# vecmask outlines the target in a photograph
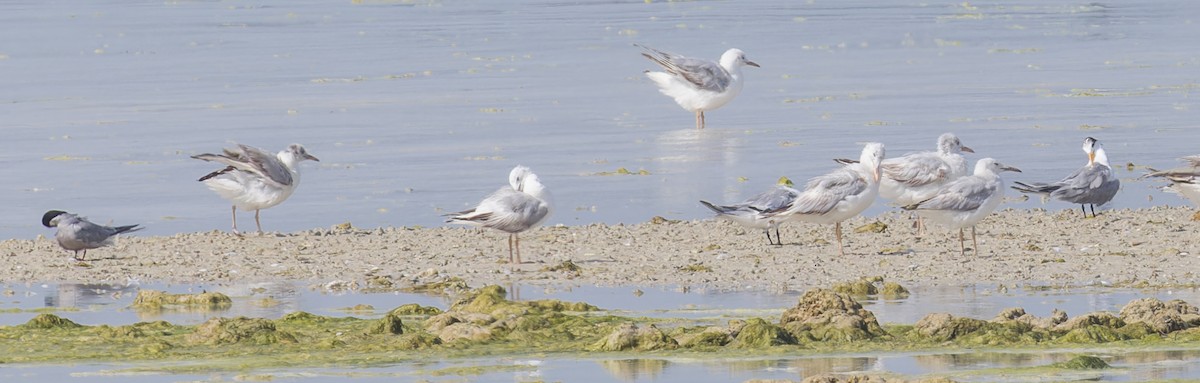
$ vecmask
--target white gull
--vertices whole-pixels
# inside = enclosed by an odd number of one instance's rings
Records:
[[[705,126],[704,112],[722,107],[736,97],[742,89],[743,83],[741,67],[745,65],[760,67],[757,63],[747,60],[744,53],[738,49],[729,49],[721,57],[719,62],[703,59],[687,57],[639,45],[647,51],[641,54],[661,66],[666,72],[645,71],[646,76],[656,83],[662,93],[672,98],[684,109],[696,113],[696,127],[702,130]]]

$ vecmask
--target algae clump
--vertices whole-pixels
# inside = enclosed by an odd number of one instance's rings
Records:
[[[402,320],[397,315],[389,313],[377,321],[376,325],[369,331],[374,334],[389,334],[398,335],[404,333]]]
[[[639,327],[632,323],[624,323],[607,336],[598,341],[589,348],[593,351],[624,351],[628,350],[647,351],[676,348],[678,344],[676,340],[664,333],[652,324],[643,327]]]
[[[412,303],[408,304],[402,305],[390,311],[389,314],[405,316],[427,316],[436,315],[442,313],[442,310],[436,307],[428,306],[422,306],[418,304]]]
[[[140,290],[131,306],[138,310],[162,310],[170,308],[176,308],[200,310],[220,310],[227,309],[232,306],[232,299],[225,294],[205,292],[198,294],[171,294],[164,291],[154,290]]]
[[[805,293],[796,306],[785,311],[779,323],[798,340],[829,341],[850,341],[870,339],[890,336],[881,326],[871,311],[863,309],[862,305],[848,295],[824,289],[815,289]]]
[[[798,343],[792,334],[780,327],[759,318],[752,318],[747,320],[738,332],[733,344],[738,347],[745,348],[760,348],[783,345],[790,345]]]
[[[1097,357],[1084,355],[1080,355],[1075,357],[1068,361],[1052,364],[1051,366],[1056,368],[1071,369],[1104,369],[1111,368],[1111,366],[1103,360]]]
[[[196,344],[206,344],[217,345],[221,344],[246,343],[258,345],[267,345],[279,343],[296,343],[296,338],[290,333],[276,330],[275,324],[270,320],[258,318],[235,317],[237,318],[213,318],[198,326],[193,333],[189,334],[186,338],[189,342]]]
[[[84,327],[68,319],[51,314],[45,313],[47,314],[41,314],[31,319],[22,326],[33,329],[70,329]]]
[[[859,296],[874,295],[878,294],[878,290],[872,281],[865,279],[860,279],[860,280],[849,282],[836,283],[831,288],[834,292]]]

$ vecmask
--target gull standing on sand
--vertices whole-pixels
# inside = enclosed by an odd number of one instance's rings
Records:
[[[1139,178],[1156,177],[1162,177],[1167,179],[1171,183],[1163,189],[1169,192],[1178,194],[1191,201],[1195,205],[1200,206],[1200,154],[1179,158],[1188,165],[1187,166],[1160,171],[1150,168],[1151,172]]]
[[[823,224],[835,223],[835,232],[839,247],[839,254],[845,256],[841,232],[841,222],[858,215],[872,204],[879,194],[880,165],[886,155],[884,145],[880,143],[869,143],[864,147],[859,162],[847,164],[827,174],[810,179],[802,192],[785,207],[769,214],[792,220]]]
[[[223,198],[232,202],[232,231],[238,233],[236,217],[238,207],[246,211],[254,210],[258,234],[262,232],[259,216],[260,210],[275,206],[286,200],[298,187],[300,176],[298,164],[304,160],[320,161],[308,153],[301,144],[292,144],[275,155],[261,149],[237,143],[236,148],[224,149],[223,154],[203,154],[192,156],[192,158],[215,162],[226,165],[223,169],[212,172],[198,179]]]
[[[1021,192],[1045,195],[1066,202],[1080,204],[1085,218],[1088,216],[1084,205],[1091,205],[1092,217],[1096,217],[1094,209],[1095,205],[1102,205],[1112,200],[1120,188],[1120,183],[1118,179],[1113,173],[1102,145],[1095,138],[1086,137],[1082,148],[1088,157],[1088,163],[1062,180],[1052,183],[1033,183],[1029,184],[1015,181],[1012,188]]]
[[[779,230],[779,226],[786,217],[768,217],[766,213],[784,208],[801,193],[793,187],[793,182],[786,177],[781,177],[773,188],[738,204],[721,206],[702,200],[700,202],[715,213],[718,218],[724,219],[735,222],[745,227],[760,229],[764,230],[770,244],[775,245],[782,245]],[[775,228],[775,241],[770,237],[770,228]]]
[[[979,254],[975,227],[977,223],[994,211],[997,206],[1002,202],[1004,194],[1004,183],[998,172],[1005,171],[1021,172],[1020,169],[1002,164],[991,158],[985,158],[978,161],[972,175],[961,177],[945,185],[932,197],[924,201],[904,206],[904,210],[912,210],[947,227],[960,230],[960,254],[965,255],[965,227],[971,227],[975,254]]]
[[[953,180],[967,175],[967,162],[961,152],[975,153],[973,149],[963,145],[958,137],[951,133],[944,133],[938,137],[937,150],[907,154],[901,157],[884,160],[881,165],[880,196],[893,201],[902,206],[922,201],[931,197],[944,185]]]
[[[74,258],[78,261],[86,260],[86,250],[111,245],[115,236],[119,234],[141,230],[138,224],[114,227],[98,225],[89,221],[84,217],[58,210],[51,210],[44,214],[42,220],[43,225],[49,228],[57,228],[55,236],[57,243],[63,248],[74,253]],[[82,250],[82,258],[80,254]]]
[[[757,63],[747,60],[744,53],[738,49],[729,49],[721,57],[719,63],[704,59],[692,58],[666,52],[635,44],[646,50],[642,55],[661,66],[666,72],[645,71],[646,76],[657,84],[661,93],[673,98],[683,109],[696,113],[696,127],[702,130],[705,126],[704,112],[722,107],[738,95],[743,87],[742,66],[746,65],[760,67]]]
[[[483,199],[475,208],[447,215],[451,217],[445,222],[489,228],[509,233],[509,241],[510,263],[521,264],[518,234],[537,226],[544,222],[552,212],[552,199],[550,193],[531,170],[524,166],[517,166],[509,174],[509,187],[503,187]],[[516,250],[514,259],[514,247]]]
[[[880,196],[893,201],[899,206],[909,205],[933,197],[942,186],[953,180],[967,175],[967,162],[961,152],[975,153],[972,149],[963,145],[958,137],[951,133],[944,133],[938,137],[937,150],[913,153],[898,157],[884,160],[881,165]],[[920,216],[918,215],[917,226],[919,233],[923,227]]]

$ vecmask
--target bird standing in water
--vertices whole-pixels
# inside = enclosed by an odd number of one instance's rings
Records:
[[[760,67],[757,63],[747,60],[744,53],[738,49],[729,49],[721,57],[719,62],[703,59],[687,57],[638,45],[647,51],[641,54],[661,66],[666,72],[645,71],[646,76],[657,84],[661,93],[673,98],[683,109],[696,113],[696,127],[702,130],[705,126],[704,112],[722,107],[736,97],[742,89],[743,83],[741,67],[746,65]]]

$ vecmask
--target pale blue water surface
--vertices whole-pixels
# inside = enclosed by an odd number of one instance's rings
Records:
[[[1175,157],[1200,152],[1196,90],[1200,85],[1200,1],[886,1],[504,2],[378,1],[15,1],[0,2],[0,130],[3,134],[0,238],[29,238],[50,232],[37,221],[50,208],[82,213],[100,222],[143,223],[145,236],[228,228],[228,205],[194,180],[215,167],[187,157],[240,142],[275,150],[300,141],[323,162],[303,164],[303,186],[289,201],[262,214],[266,230],[295,231],[350,221],[359,227],[442,224],[440,214],[469,206],[505,183],[508,170],[519,163],[532,167],[555,194],[558,205],[550,224],[642,222],[657,214],[677,220],[707,217],[697,199],[733,201],[758,192],[783,174],[800,181],[832,169],[831,158],[856,156],[863,141],[883,141],[892,155],[931,149],[936,135],[952,130],[979,153],[1024,169],[1016,180],[1059,179],[1087,161],[1079,149],[1085,135],[1102,139],[1114,164],[1173,166]],[[849,355],[755,360],[602,359],[540,358],[453,361],[362,369],[327,368],[186,375],[127,374],[141,364],[0,365],[0,380],[156,382],[234,380],[261,373],[277,381],[621,381],[640,382],[741,381],[754,378],[798,379],[817,373],[880,370],[916,375],[966,369],[1039,365],[1069,358],[1069,353]],[[745,91],[727,107],[708,113],[708,130],[696,131],[691,115],[660,94],[640,73],[653,67],[632,43],[713,59],[734,46],[763,67],[745,69]],[[1072,313],[1119,309],[1131,296],[1193,297],[1192,291],[996,295],[990,286],[921,292],[906,302],[866,302],[885,321],[909,322],[935,309],[983,318],[1017,304],[1040,316],[1060,306]],[[633,299],[629,289],[580,288],[586,301],[640,315],[682,315],[718,322],[744,315],[768,315],[795,302],[795,293],[679,294],[646,289],[646,300]],[[14,287],[3,308],[78,307],[57,313],[89,325],[147,319],[125,308],[137,286],[30,285]],[[169,319],[194,324],[211,315],[277,316],[292,309],[347,316],[335,309],[368,302],[383,310],[402,303],[448,304],[437,297],[327,294],[299,285],[284,284],[248,290],[270,292],[286,303],[268,308],[252,306],[246,293],[229,313],[161,313]],[[1115,365],[1130,368],[1081,378],[1106,380],[1197,379],[1200,355],[1185,351],[1105,356]],[[1112,208],[1184,204],[1117,166],[1124,185]],[[444,377],[427,372],[448,367],[516,364],[520,371]],[[597,176],[621,168],[649,171],[649,176]],[[0,314],[4,323],[21,323],[33,313]],[[176,291],[247,286],[154,286]],[[525,300],[542,295],[571,299],[537,289],[521,289]],[[1007,206],[1026,208],[1042,205],[1035,199]],[[888,209],[878,203],[868,215]],[[1076,208],[1062,202],[1047,208]]]
[[[303,1],[39,1],[0,2],[0,108],[6,149],[0,152],[0,197],[8,207],[0,219],[0,238],[27,238],[47,233],[37,218],[49,208],[78,212],[102,222],[146,224],[145,236],[228,228],[228,204],[194,180],[216,167],[187,157],[238,141],[277,151],[292,141],[305,144],[322,162],[304,162],[302,187],[289,201],[262,214],[267,230],[294,231],[351,221],[358,227],[442,224],[441,213],[466,208],[505,183],[508,170],[519,163],[533,167],[554,193],[559,207],[549,224],[641,222],[655,215],[693,220],[709,215],[696,200],[734,201],[762,190],[783,174],[799,181],[832,169],[831,158],[856,156],[863,141],[884,141],[892,155],[932,148],[936,135],[952,130],[979,153],[1024,169],[1023,180],[1055,180],[1087,162],[1079,148],[1085,135],[1102,139],[1114,164],[1174,165],[1174,157],[1197,153],[1197,100],[1191,97],[1200,76],[1199,2],[1185,1],[933,1],[579,2]],[[695,131],[692,116],[661,94],[640,74],[653,66],[632,43],[713,59],[732,46],[742,49],[763,68],[745,68],[746,89],[730,106],[708,113],[708,130]],[[1185,203],[1132,179],[1140,172],[1117,171],[1126,183],[1112,208]],[[595,176],[621,168],[650,171],[650,176]],[[1039,207],[1037,199],[1012,206]],[[879,203],[868,215],[888,209]]]

